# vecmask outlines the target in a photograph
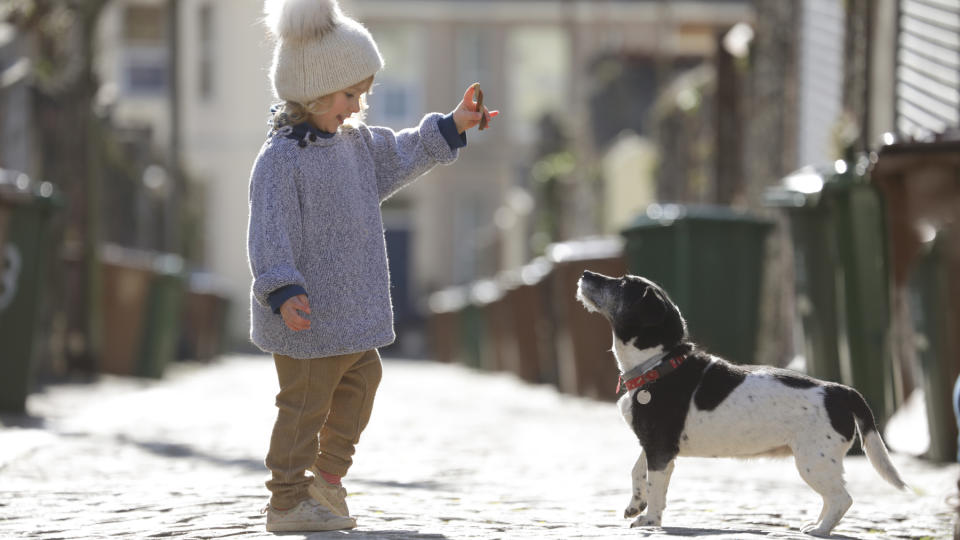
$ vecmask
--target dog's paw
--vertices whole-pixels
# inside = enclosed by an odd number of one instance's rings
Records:
[[[647,502],[640,500],[632,500],[629,506],[625,509],[624,513],[624,517],[627,518],[635,517],[647,507]]]
[[[802,533],[817,537],[829,537],[832,530],[823,530],[825,529],[815,522],[804,525],[801,529],[800,529]]]
[[[652,516],[639,516],[632,522],[630,526],[631,528],[644,527],[659,527],[661,523],[660,517]]]

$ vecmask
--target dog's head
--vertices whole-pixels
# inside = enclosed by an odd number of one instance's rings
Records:
[[[632,342],[635,347],[642,349],[660,346],[665,350],[678,344],[687,338],[686,324],[677,307],[662,288],[653,282],[642,277],[631,275],[615,278],[585,270],[578,284],[577,297],[588,310],[602,314],[610,323],[617,338],[624,343]]]

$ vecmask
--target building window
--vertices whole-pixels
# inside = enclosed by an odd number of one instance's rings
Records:
[[[151,95],[165,93],[168,85],[168,54],[166,41],[167,31],[167,10],[162,6],[136,4],[126,6],[124,10],[123,23],[124,52],[123,59],[124,87],[127,93]]]
[[[555,113],[566,117],[568,95],[566,90],[569,86],[570,45],[567,33],[561,27],[521,26],[514,29],[508,39],[506,57],[511,59],[508,76],[508,86],[510,107],[511,135],[521,142],[532,142],[537,136],[536,127],[543,116],[548,113]]]
[[[385,68],[376,75],[373,91],[369,97],[370,109],[368,117],[372,123],[400,129],[416,124],[419,120],[422,108],[422,86],[423,71],[421,61],[421,34],[414,26],[399,24],[378,26],[370,30],[377,38],[377,44],[385,60]]]
[[[468,26],[457,31],[456,46],[458,77],[458,88],[464,88],[468,85],[477,82],[481,82],[481,87],[492,82],[492,72],[489,53],[493,48],[492,38],[489,31],[485,31],[479,27]]]
[[[899,35],[897,43],[896,87],[896,117],[897,129],[901,135],[922,140],[927,140],[960,126],[960,36],[957,31],[960,24],[960,4],[957,0],[938,2],[924,2],[900,0]]]
[[[127,44],[145,44],[152,45],[163,44],[166,37],[166,11],[162,5],[137,5],[127,5],[124,14],[124,38]]]
[[[198,19],[199,37],[198,73],[199,95],[201,99],[206,100],[212,99],[214,94],[214,26],[213,7],[210,3],[200,6]]]
[[[405,118],[409,113],[409,109],[407,101],[408,93],[405,88],[398,86],[391,86],[382,90],[383,96],[383,109],[384,113],[387,117],[398,118]]]

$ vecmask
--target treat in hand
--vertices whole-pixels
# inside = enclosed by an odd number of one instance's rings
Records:
[[[483,92],[479,87],[479,83],[475,83],[476,93],[476,111],[482,113],[481,119],[479,125],[479,130],[483,130],[487,128],[488,123],[487,116],[483,108]]]

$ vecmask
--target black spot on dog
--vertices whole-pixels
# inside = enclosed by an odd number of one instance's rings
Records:
[[[820,457],[825,457],[825,455],[822,451],[820,454]]]
[[[860,422],[861,434],[863,436],[872,431],[877,431],[874,415],[863,397],[857,390],[849,387],[840,387],[847,392],[847,397],[851,412],[855,415],[856,419]]]
[[[692,346],[681,352],[686,356],[686,360],[679,368],[647,387],[651,395],[651,402],[642,406],[634,400],[631,406],[633,421],[632,427],[647,455],[649,470],[654,471],[664,470],[679,452],[679,446],[693,393],[701,381],[704,368],[710,363],[707,355],[695,351]]]
[[[626,343],[632,342],[639,350],[659,346],[669,349],[681,344],[687,339],[687,327],[678,308],[670,299],[667,293],[658,285],[647,279],[637,276],[625,276],[615,282],[619,288],[618,294],[620,301],[615,313],[611,313],[613,330],[618,339]],[[596,280],[600,279],[585,273],[583,279]],[[604,281],[604,288],[612,285],[611,281]]]
[[[817,381],[799,373],[794,373],[786,370],[778,369],[774,371],[773,376],[777,381],[791,388],[804,389],[820,385]]]
[[[716,362],[705,371],[699,388],[694,397],[694,403],[699,410],[713,410],[735,389],[743,382],[747,375],[747,371],[737,366],[724,362]],[[752,400],[752,396],[748,397]]]
[[[845,387],[838,385],[826,385],[824,388],[824,405],[827,411],[829,420],[834,430],[846,440],[850,440],[853,438],[855,427],[854,415],[851,409],[850,396],[849,390]]]

